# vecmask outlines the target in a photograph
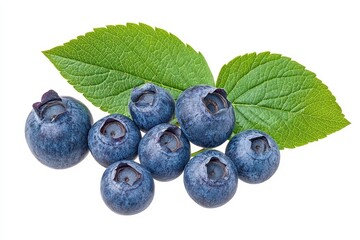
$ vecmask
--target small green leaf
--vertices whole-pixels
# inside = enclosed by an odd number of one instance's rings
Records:
[[[349,124],[342,113],[341,109],[337,103],[335,98],[325,85],[317,78],[315,74],[307,70],[303,66],[287,57],[276,54],[272,54],[266,52],[258,54],[253,53],[237,57],[231,61],[221,69],[217,82],[217,87],[222,87],[228,92],[228,98],[233,104],[235,110],[236,120],[235,134],[243,130],[252,128],[262,130],[273,136],[281,148],[294,148],[325,137],[330,134],[343,128]]]
[[[126,26],[122,25],[111,26],[96,29],[65,44],[43,52],[48,58],[75,89],[83,94],[93,104],[110,113],[119,113],[128,115],[128,103],[131,89],[146,82],[154,83],[169,90],[175,100],[182,91],[191,86],[198,84],[215,85],[214,80],[211,72],[203,56],[181,41],[175,36],[159,28],[153,28],[144,24],[127,24]]]

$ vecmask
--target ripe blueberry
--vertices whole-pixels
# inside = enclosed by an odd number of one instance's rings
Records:
[[[103,166],[106,167],[115,162],[125,159],[131,160],[136,158],[138,151],[138,146],[141,139],[141,134],[139,129],[131,119],[121,114],[111,114],[97,121],[90,129],[88,137],[88,143],[90,151],[95,160]]]
[[[207,150],[200,153],[191,159],[186,166],[184,172],[184,183],[186,190],[189,195],[195,202],[204,207],[212,208],[221,206],[228,202],[234,195],[237,189],[238,179],[235,166],[231,160],[223,153],[215,150]]]
[[[190,144],[182,132],[181,129],[176,126],[167,123],[163,123],[156,126],[149,130],[144,136],[140,142],[139,147],[139,159],[141,164],[149,170],[155,179],[162,181],[168,181],[177,178],[183,171],[185,166],[189,160],[191,155],[190,148]]]
[[[60,97],[55,91],[51,90],[43,94],[41,101],[33,104],[33,109],[27,117],[25,129],[25,137],[28,145],[33,154],[40,162],[49,167],[57,169],[62,169],[72,167],[84,159],[88,152],[87,136],[92,123],[92,117],[88,108],[79,101],[70,97]]]
[[[248,183],[260,183],[269,179],[276,171],[280,162],[280,152],[278,146],[272,137],[265,133],[257,130],[246,130],[239,133],[232,138],[227,145],[225,153],[235,164],[240,179]]]
[[[153,199],[155,190],[154,181],[150,173],[143,167],[139,164],[131,160],[123,160],[114,163],[107,168],[103,174],[101,181],[101,185],[100,189],[103,200],[108,207],[115,212],[124,215],[129,215],[136,214],[144,210],[149,206]]]
[[[225,142],[230,136],[233,130],[235,123],[235,117],[232,105],[227,99],[227,95],[225,90],[203,85],[198,85],[185,90],[179,97],[176,103],[175,114],[182,130],[185,134],[189,141],[201,147],[210,148],[218,146]]]
[[[175,102],[171,95],[164,89],[156,85],[149,83],[143,85],[133,89],[131,93],[129,105],[129,110],[133,120],[140,129],[144,131],[148,131],[151,128],[161,123],[168,123],[172,118],[174,114],[175,108]]]

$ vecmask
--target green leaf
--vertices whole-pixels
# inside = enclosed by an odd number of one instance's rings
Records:
[[[144,24],[129,24],[125,25],[108,26],[104,28],[98,28],[65,44],[43,52],[48,58],[75,89],[83,94],[93,104],[110,113],[119,113],[128,115],[128,102],[132,88],[148,82],[154,83],[169,90],[175,100],[182,91],[191,86],[199,84],[215,85],[212,74],[203,56],[181,41],[175,36],[159,28],[153,28]]]
[[[277,142],[281,148],[294,148],[325,137],[330,134],[343,128],[349,124],[342,113],[341,109],[337,103],[335,98],[325,85],[317,78],[315,74],[305,69],[305,67],[287,57],[276,54],[271,54],[268,52],[257,54],[253,53],[237,57],[231,61],[221,69],[217,82],[217,87],[222,87],[228,92],[228,98],[232,103],[235,109],[236,121],[235,134],[246,129],[258,129],[266,132],[272,136]]]

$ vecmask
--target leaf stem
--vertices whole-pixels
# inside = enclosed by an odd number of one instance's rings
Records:
[[[209,148],[203,148],[199,150],[192,153],[191,152],[191,157],[193,157],[198,154],[205,151],[205,150],[209,150]]]
[[[178,118],[173,118],[170,122],[170,124],[180,127],[180,125],[177,119]]]

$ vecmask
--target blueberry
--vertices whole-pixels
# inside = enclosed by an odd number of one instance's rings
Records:
[[[139,157],[140,163],[150,171],[155,179],[162,181],[168,181],[177,178],[183,171],[185,166],[189,160],[191,155],[190,148],[190,144],[179,127],[170,124],[164,123],[156,126],[149,130],[144,136],[140,142],[139,147]]]
[[[189,161],[184,170],[184,183],[186,190],[192,199],[200,205],[204,207],[212,208],[221,206],[228,202],[234,195],[237,189],[238,179],[235,166],[231,160],[224,154],[216,150],[207,150],[198,154]]]
[[[141,139],[141,134],[139,129],[131,119],[121,114],[113,114],[102,118],[95,123],[90,129],[88,137],[88,143],[90,151],[95,160],[103,166],[106,167],[117,161],[125,159],[131,160],[136,158],[138,151],[138,146]]]
[[[124,215],[129,215],[136,214],[144,210],[149,206],[153,199],[155,186],[154,185],[154,181],[149,171],[148,171],[139,164],[132,160],[121,160],[110,165],[103,174],[101,181],[101,186],[100,188],[102,197],[106,205],[114,212]]]
[[[60,97],[54,90],[50,90],[43,94],[41,101],[33,104],[33,109],[27,117],[25,129],[25,137],[28,145],[33,154],[40,162],[49,167],[57,169],[62,169],[72,167],[84,159],[88,152],[87,136],[93,120],[90,112],[86,106],[76,99],[69,97]]]
[[[265,133],[257,130],[246,130],[239,133],[232,138],[227,145],[225,153],[235,164],[240,179],[248,183],[260,183],[269,179],[276,171],[279,165],[280,159],[280,152],[277,144],[272,137]]]
[[[218,146],[225,142],[231,135],[235,124],[235,117],[232,105],[227,99],[227,95],[225,90],[203,85],[198,85],[185,90],[179,97],[176,103],[175,113],[181,128],[189,140],[191,142],[199,146],[206,148],[210,148]]]
[[[168,123],[173,118],[175,109],[175,102],[171,95],[164,89],[158,86],[151,83],[147,83],[143,85],[133,89],[131,93],[129,105],[129,109],[131,116],[133,120],[141,130],[146,131],[157,125],[161,123]]]

